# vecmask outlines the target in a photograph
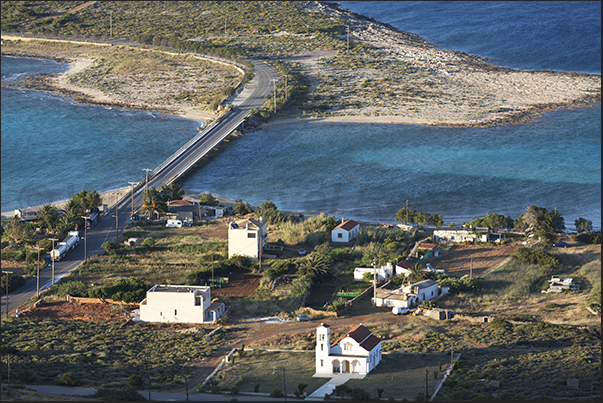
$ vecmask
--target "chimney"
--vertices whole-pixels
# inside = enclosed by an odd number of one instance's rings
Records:
[[[344,223],[344,218],[342,216],[342,220],[341,223]]]

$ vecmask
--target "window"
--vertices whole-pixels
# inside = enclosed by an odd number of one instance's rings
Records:
[[[324,344],[321,343],[321,351],[323,351]]]
[[[319,339],[320,341],[324,341],[324,337],[325,335],[324,334],[320,334],[319,337]]]
[[[343,238],[343,234],[341,233],[339,233],[337,234],[338,238]]]
[[[256,233],[249,233],[247,234],[248,238],[256,238]]]
[[[174,315],[177,316],[177,310],[174,310]]]
[[[195,296],[195,306],[201,306],[201,302],[202,298],[199,296]]]
[[[348,342],[349,343],[345,343],[343,347],[344,351],[352,351],[352,344]]]
[[[321,368],[323,365],[323,361],[321,358],[320,363]]]

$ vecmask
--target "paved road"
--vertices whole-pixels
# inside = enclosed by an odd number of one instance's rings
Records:
[[[169,164],[159,167],[149,176],[148,187],[153,186],[157,189],[172,182],[181,176],[221,142],[225,138],[240,125],[249,114],[251,109],[258,108],[264,103],[266,94],[271,91],[278,77],[277,72],[265,63],[258,61],[253,61],[255,68],[255,76],[246,86],[232,104],[236,107],[209,130],[190,144],[185,150],[180,150],[168,159]],[[87,244],[82,240],[63,260],[54,262],[55,282],[74,269],[83,262],[85,255],[89,257],[104,252],[101,246],[104,242],[113,240],[117,235],[116,227],[121,232],[125,224],[129,222],[132,209],[132,193],[128,192],[122,195],[117,207],[117,221],[115,215],[115,206],[111,209],[109,213],[104,215],[94,229],[79,233],[81,237],[87,236]],[[24,304],[36,295],[37,285],[37,277],[27,281],[25,285],[9,295],[9,311],[14,313],[15,308]],[[52,265],[47,266],[43,256],[40,271],[40,290],[47,288],[52,284]],[[142,193],[145,188],[144,179],[134,192],[134,211],[142,204]],[[2,313],[6,313],[6,296],[2,296],[1,304]]]

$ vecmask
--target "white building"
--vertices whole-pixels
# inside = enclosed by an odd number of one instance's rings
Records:
[[[435,230],[433,235],[436,242],[442,242],[442,241],[459,243],[462,242],[474,242],[479,241],[484,242],[488,242],[489,238],[489,228],[440,228]]]
[[[425,280],[408,285],[396,290],[381,289],[377,289],[376,295],[372,299],[376,306],[383,307],[396,307],[411,308],[419,305],[424,301],[431,300],[439,296],[439,285],[436,281],[430,280]],[[448,288],[445,291],[447,292]]]
[[[360,229],[360,224],[352,220],[342,221],[342,222],[332,230],[332,242],[348,242],[355,238],[358,233]]]
[[[228,236],[229,258],[235,255],[247,256],[253,260],[259,261],[261,252],[265,247],[267,243],[267,221],[263,221],[260,217],[260,220],[250,219],[246,219],[241,221],[229,223]]]
[[[140,320],[144,322],[185,323],[210,323],[218,320],[224,313],[225,309],[225,305],[217,299],[211,300],[210,287],[206,286],[157,285],[147,291],[147,296],[140,304]]]
[[[331,377],[335,374],[351,374],[366,375],[380,363],[382,357],[381,350],[381,339],[370,332],[370,330],[361,324],[355,327],[330,345],[330,326],[326,324],[322,323],[316,329],[316,376],[320,376]]]
[[[394,267],[392,263],[388,262],[387,264],[378,269],[372,268],[355,268],[354,273],[354,281],[362,281],[365,273],[369,273],[371,277],[371,282],[376,274],[378,283],[390,280],[392,278],[394,271]]]

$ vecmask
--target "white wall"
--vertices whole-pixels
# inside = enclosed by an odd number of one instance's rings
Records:
[[[201,323],[205,322],[204,311],[211,305],[209,287],[199,287],[199,291],[193,292],[152,291],[152,289],[147,292],[147,298],[140,304],[140,320],[146,322],[181,323]],[[195,296],[201,296],[201,305],[195,306]],[[206,293],[201,289],[206,288]]]

